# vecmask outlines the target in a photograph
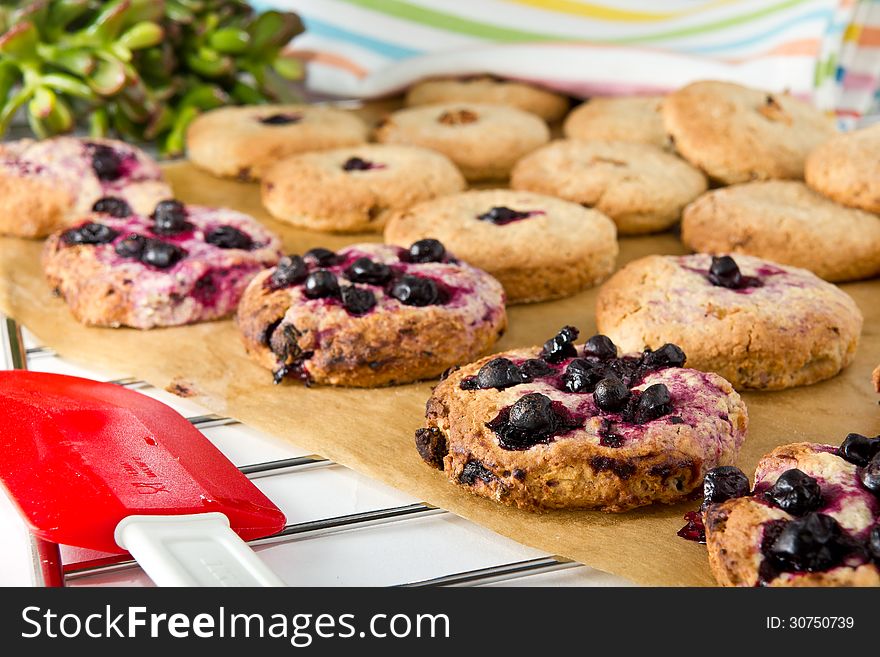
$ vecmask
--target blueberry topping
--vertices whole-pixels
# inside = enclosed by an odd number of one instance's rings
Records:
[[[224,225],[215,228],[205,235],[206,242],[222,249],[235,249],[250,250],[254,245],[252,238],[244,232],[232,226]]]
[[[103,224],[90,222],[68,230],[61,234],[61,241],[67,245],[92,245],[105,244],[111,242],[118,236],[118,232],[112,228]]]
[[[140,258],[146,244],[146,238],[137,234],[130,234],[115,245],[115,251],[120,257],[127,258]]]
[[[530,217],[533,213],[517,211],[503,206],[497,206],[484,213],[477,216],[480,221],[486,221],[498,225],[504,225]]]
[[[366,257],[360,257],[353,262],[345,271],[345,276],[353,282],[377,285],[383,285],[392,277],[392,271],[387,265],[373,261]]]
[[[841,527],[833,517],[819,513],[811,513],[786,523],[778,535],[766,549],[767,555],[773,560],[776,567],[783,571],[805,571],[809,572],[825,570],[839,563],[848,549]]]
[[[880,494],[880,454],[876,454],[867,465],[859,469],[858,474],[859,479],[864,487],[875,494]]]
[[[818,508],[821,502],[821,491],[818,481],[797,468],[788,470],[780,475],[775,484],[764,493],[764,498],[779,508],[795,516],[801,516]]]
[[[169,268],[181,260],[186,255],[186,251],[175,245],[154,239],[146,239],[143,250],[140,257],[142,263],[161,269]]]
[[[301,115],[292,113],[276,113],[259,119],[260,123],[267,125],[285,125],[299,122],[303,119]]]
[[[525,382],[523,375],[514,363],[505,358],[495,358],[482,366],[476,376],[476,382],[479,389],[485,389],[494,388],[499,390],[517,385]]]
[[[629,389],[621,380],[616,377],[609,377],[603,379],[596,384],[594,395],[593,395],[596,406],[603,411],[612,413],[620,411],[625,407],[631,395]]]
[[[733,289],[737,289],[741,287],[742,283],[742,275],[738,266],[732,257],[728,256],[717,257],[713,256],[708,275],[709,280],[713,285]]]
[[[549,340],[544,344],[541,357],[545,360],[552,363],[557,363],[567,358],[577,356],[575,347],[573,343],[577,339],[579,332],[577,328],[570,326],[565,326],[560,330],[558,334]]]
[[[170,236],[185,232],[191,229],[192,225],[186,221],[186,210],[184,204],[176,200],[171,199],[162,201],[157,204],[152,215],[154,222],[153,231],[157,234]]]
[[[95,202],[92,208],[94,212],[106,213],[116,218],[124,218],[131,215],[132,211],[128,203],[123,199],[116,197],[104,197]]]
[[[308,272],[307,267],[302,257],[296,255],[282,257],[270,278],[271,285],[276,289],[286,287],[300,283],[305,279]]]
[[[337,254],[329,249],[318,247],[307,251],[304,255],[304,259],[311,261],[322,267],[332,266],[338,263],[338,258]]]
[[[419,263],[442,262],[446,254],[445,248],[441,242],[435,239],[429,238],[417,241],[410,246],[408,253],[408,262]]]
[[[355,156],[348,159],[342,166],[343,170],[348,171],[364,171],[379,168],[384,168],[384,165],[378,165],[373,162]]]
[[[351,286],[342,287],[341,294],[342,302],[345,309],[352,315],[361,315],[365,314],[374,308],[377,302],[374,293],[368,289]]]
[[[643,369],[650,370],[656,370],[669,367],[678,368],[682,367],[686,361],[686,356],[682,349],[674,344],[667,343],[654,351],[646,350],[641,359],[641,365]]]
[[[604,378],[604,373],[602,369],[595,366],[594,363],[582,358],[578,358],[571,361],[568,365],[562,379],[563,386],[568,392],[577,393],[591,393],[596,389],[596,385]]]
[[[473,485],[478,479],[487,483],[493,480],[495,477],[493,473],[485,468],[482,463],[476,460],[469,460],[464,466],[458,477],[458,482],[467,485]]]
[[[548,376],[554,373],[556,371],[542,359],[530,359],[523,362],[520,366],[520,370],[524,376],[531,380]]]
[[[861,467],[866,466],[873,457],[880,452],[880,436],[871,438],[855,433],[848,434],[838,450],[838,455],[847,461]]]
[[[121,159],[114,149],[106,145],[100,144],[91,144],[92,154],[91,161],[93,170],[99,179],[107,181],[113,181],[118,179],[121,175]]]
[[[880,563],[880,523],[879,523],[874,525],[874,526],[869,533],[867,546],[868,548],[868,552],[875,562]]]
[[[672,412],[671,396],[667,386],[661,383],[657,383],[650,386],[643,391],[639,397],[637,406],[635,410],[635,418],[636,423],[641,424],[657,419]]]
[[[738,468],[734,466],[719,466],[709,471],[705,476],[703,484],[703,509],[710,504],[720,503],[730,499],[748,496],[750,492],[750,485],[748,477]]]
[[[394,283],[390,291],[390,295],[405,305],[422,307],[438,303],[440,300],[440,292],[435,282],[430,279],[407,275],[402,277]]]
[[[530,393],[519,399],[510,409],[509,420],[510,426],[521,431],[537,433],[544,432],[551,428],[555,421],[551,399],[539,393]]]
[[[334,274],[327,270],[321,269],[309,274],[305,280],[305,296],[312,299],[332,297],[337,297],[340,293],[340,287]]]
[[[603,360],[608,360],[617,357],[617,348],[610,338],[601,334],[597,334],[588,339],[584,347],[584,356],[597,358]]]

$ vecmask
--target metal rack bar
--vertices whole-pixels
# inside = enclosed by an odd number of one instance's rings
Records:
[[[400,585],[400,587],[457,586],[466,586],[504,581],[542,573],[559,571],[582,566],[582,564],[557,557],[545,557],[498,565]]]

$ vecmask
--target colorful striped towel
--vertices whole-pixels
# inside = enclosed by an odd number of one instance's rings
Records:
[[[577,96],[662,93],[697,79],[724,79],[812,98],[819,106],[853,116],[866,112],[874,98],[880,67],[880,0],[318,0],[277,0],[255,4],[293,9],[304,18],[308,30],[290,46],[308,59],[308,85],[318,93],[352,97],[374,97],[392,93],[423,77],[485,73],[533,81]]]

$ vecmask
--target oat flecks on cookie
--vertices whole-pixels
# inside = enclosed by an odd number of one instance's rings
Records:
[[[67,303],[76,318],[86,324],[98,326],[126,326],[143,329],[184,324],[221,318],[233,313],[246,285],[256,273],[278,261],[280,240],[251,217],[231,210],[186,205],[171,199],[160,202],[150,215],[136,214],[122,198],[106,197],[95,204],[97,211],[84,217],[73,228],[50,235],[43,249],[43,265],[49,284]]]
[[[438,238],[462,259],[489,272],[503,284],[509,303],[534,302],[569,296],[601,281],[612,272],[618,252],[615,224],[601,213],[561,199],[531,192],[498,189],[470,191],[421,203],[392,217],[385,229],[385,242],[405,246],[416,240],[429,237]]]
[[[798,181],[759,181],[713,190],[697,199],[685,209],[682,220],[682,241],[694,251],[706,253],[742,253],[809,270],[825,280],[836,282],[869,278],[880,274],[880,216],[860,210],[841,206]]]
[[[424,460],[471,493],[525,509],[554,508],[591,508],[616,512],[654,503],[670,503],[682,500],[699,487],[707,470],[734,462],[747,432],[748,419],[745,405],[727,381],[718,376],[684,368],[686,355],[671,343],[652,351],[622,355],[607,336],[597,335],[577,346],[578,330],[567,325],[541,348],[520,349],[487,357],[451,372],[435,389],[427,405],[426,425],[415,433],[416,447]]]
[[[426,238],[406,248],[376,244],[356,244],[335,252],[323,248],[283,258],[277,267],[257,276],[246,290],[236,318],[247,352],[261,365],[273,372],[277,383],[293,378],[312,383],[359,387],[390,385],[437,377],[450,366],[476,358],[490,348],[507,327],[503,287],[488,274],[453,258],[439,241]]]
[[[702,507],[710,566],[717,581],[723,586],[880,586],[880,436],[872,438],[854,433],[848,435],[839,447],[813,443],[795,443],[776,448],[758,463],[753,490],[710,500]]]
[[[601,287],[597,300],[597,327],[628,351],[674,342],[687,352],[691,367],[720,374],[738,389],[779,389],[814,383],[832,377],[853,361],[863,322],[862,313],[849,295],[805,270],[742,255],[712,257],[703,253],[689,256],[649,256],[626,265]]]
[[[660,112],[663,100],[662,96],[643,96],[641,97],[624,97],[592,98],[577,107],[567,116],[563,126],[565,136],[572,139],[622,141],[648,144],[670,151],[673,143],[666,132]]]
[[[394,112],[385,119],[376,131],[376,140],[383,143],[409,144],[425,147],[442,153],[454,162],[468,181],[505,180],[517,160],[549,141],[550,133],[547,124],[536,115],[512,107],[482,103],[447,103],[407,108]]]
[[[37,141],[26,139],[0,144],[0,234],[24,237],[43,237],[80,219],[100,198],[110,196],[122,198],[137,212],[149,213],[157,202],[172,195],[171,189],[165,181],[158,165],[142,151],[123,142],[107,139],[83,139],[71,137],[59,137]]]
[[[875,213],[880,213],[880,124],[854,131],[834,137],[821,145],[809,154],[806,164],[806,182],[814,189],[841,204]]]
[[[449,159],[440,153],[419,147],[402,145],[371,144],[328,151],[302,154],[285,159],[270,167],[263,177],[261,189],[263,204],[275,218],[308,229],[342,233],[381,231],[389,217],[396,212],[403,211],[420,202],[462,191],[466,185],[463,176]]]
[[[767,179],[803,179],[805,160],[812,149],[836,134],[833,120],[808,104],[787,94],[777,94],[720,81],[700,81],[688,85],[666,96],[663,102],[662,113],[666,129],[673,138],[676,150],[686,159],[703,170],[712,178],[727,184]]]
[[[679,221],[683,207],[707,190],[707,181],[702,172],[676,156],[652,145],[619,141],[567,139],[555,141],[529,154],[517,163],[511,174],[511,187],[559,197],[602,212],[614,220],[621,234],[641,234],[666,230]]]
[[[309,105],[260,105],[239,107],[224,107],[203,113],[190,124],[187,133],[187,151],[189,159],[197,166],[217,176],[249,180],[261,178],[267,168],[284,157],[305,152],[326,150],[360,144],[366,141],[368,129],[365,123],[354,113],[332,107]]]

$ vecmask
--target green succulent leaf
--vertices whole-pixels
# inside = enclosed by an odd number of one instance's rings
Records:
[[[160,43],[164,36],[164,31],[162,27],[156,23],[152,22],[142,22],[133,26],[121,35],[117,42],[118,44],[123,46],[130,51],[139,50],[152,47]]]

